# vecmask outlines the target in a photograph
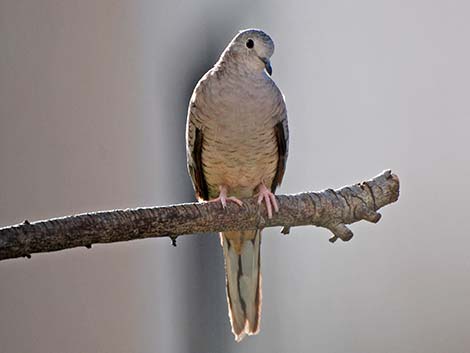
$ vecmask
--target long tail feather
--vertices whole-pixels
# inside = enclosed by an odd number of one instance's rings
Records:
[[[261,233],[258,229],[257,231],[247,231],[227,232],[221,233],[221,239],[223,247],[225,260],[226,276],[227,295],[229,314],[233,332],[238,343],[246,334],[250,335],[257,334],[260,326],[261,304],[262,298],[261,291],[260,253]]]

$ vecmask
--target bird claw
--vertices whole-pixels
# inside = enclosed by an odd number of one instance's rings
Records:
[[[235,203],[240,206],[242,206],[243,202],[237,198],[233,196],[227,196],[227,191],[226,187],[222,186],[218,189],[220,189],[220,193],[218,197],[214,199],[209,200],[208,202],[220,202],[222,205],[223,209],[225,209],[228,201],[234,202]]]
[[[272,217],[272,210],[274,209],[275,213],[279,211],[279,209],[275,196],[264,184],[265,183],[261,183],[259,187],[259,190],[257,202],[260,206],[264,199],[264,202],[265,200],[268,216],[270,220]]]

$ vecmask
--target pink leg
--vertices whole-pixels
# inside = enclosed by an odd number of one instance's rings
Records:
[[[218,197],[214,199],[209,200],[208,202],[221,202],[223,208],[225,208],[228,200],[234,202],[240,206],[244,205],[243,204],[242,201],[237,198],[233,196],[228,197],[227,194],[227,188],[224,186],[220,186],[219,188],[220,192]]]
[[[261,204],[263,200],[265,201],[268,215],[268,218],[272,218],[272,210],[274,207],[274,211],[278,213],[279,209],[275,196],[264,184],[265,183],[261,183],[258,188],[259,192],[257,201],[259,205]]]

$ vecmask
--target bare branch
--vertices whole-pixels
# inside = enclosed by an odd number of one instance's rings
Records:
[[[388,170],[368,181],[334,190],[330,189],[320,192],[309,192],[293,195],[277,195],[280,212],[274,214],[272,219],[268,219],[264,205],[260,208],[254,199],[245,199],[243,207],[230,202],[225,210],[217,203],[192,203],[159,207],[108,211],[84,214],[30,223],[26,221],[21,224],[0,229],[0,260],[25,256],[29,257],[33,253],[54,251],[76,247],[89,247],[95,243],[106,243],[153,237],[169,236],[173,239],[177,236],[187,234],[233,230],[254,229],[277,226],[284,226],[282,233],[287,234],[292,226],[313,225],[329,229],[334,234],[330,241],[334,242],[339,238],[344,241],[350,240],[354,234],[345,225],[362,220],[377,223],[381,216],[376,210],[397,200],[399,195],[399,178]]]

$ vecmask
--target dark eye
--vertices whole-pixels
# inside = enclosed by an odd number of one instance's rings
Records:
[[[248,39],[246,43],[247,48],[252,49],[254,46],[254,41],[252,39]]]

